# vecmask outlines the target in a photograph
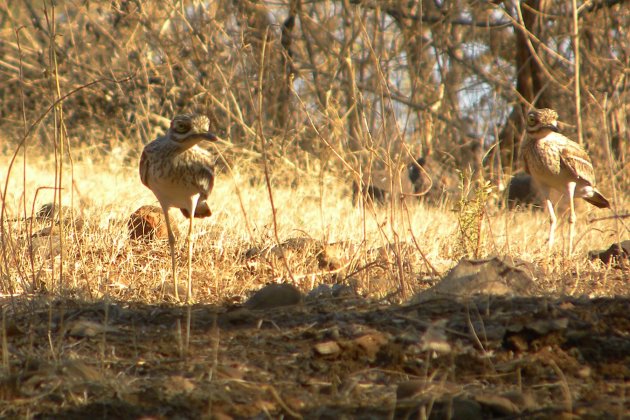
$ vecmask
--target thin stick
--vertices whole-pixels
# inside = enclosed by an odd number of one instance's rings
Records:
[[[574,45],[574,53],[575,57],[574,62],[574,81],[575,109],[577,129],[578,144],[582,145],[583,143],[582,123],[581,114],[581,104],[580,81],[580,53],[579,48],[580,44],[579,35],[578,9],[576,0],[572,0],[573,10],[573,34],[572,34]]]
[[[258,135],[261,143],[263,158],[263,165],[265,178],[272,214],[272,218],[274,229],[274,237],[278,245],[280,245],[279,235],[278,234],[277,211],[274,203],[274,199],[271,184],[268,163],[268,158],[265,135],[264,137],[262,118],[263,118],[263,88],[262,90],[265,65],[265,58],[269,28],[267,26],[261,49],[261,55],[258,80],[259,84],[258,88]],[[293,284],[296,283],[291,269],[285,256],[283,247],[279,246],[280,251],[282,255],[282,260]]]

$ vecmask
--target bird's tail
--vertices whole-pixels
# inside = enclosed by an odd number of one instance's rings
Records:
[[[593,192],[592,196],[585,197],[581,197],[585,200],[591,204],[599,208],[610,208],[610,203],[607,198],[604,197],[600,192],[593,188]]]
[[[197,203],[197,206],[194,213],[194,217],[197,218],[203,218],[208,217],[212,215],[212,213],[207,202],[205,201],[201,201]],[[181,208],[183,209],[180,209],[182,213],[186,218],[190,217],[189,211],[186,209]]]

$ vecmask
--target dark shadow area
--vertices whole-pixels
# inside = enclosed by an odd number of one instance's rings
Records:
[[[464,302],[442,299],[411,305],[392,305],[353,296],[312,300],[295,306],[253,311],[242,307],[152,305],[124,302],[89,302],[39,299],[4,301],[9,367],[3,370],[0,392],[2,417],[71,418],[208,418],[251,418],[256,416],[322,418],[415,418],[423,412],[431,418],[489,418],[533,416],[539,418],[566,413],[600,419],[628,412],[630,403],[626,393],[630,372],[630,297],[587,299],[564,297],[506,298],[479,296]]]

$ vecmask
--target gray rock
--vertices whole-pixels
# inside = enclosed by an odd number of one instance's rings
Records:
[[[255,293],[245,304],[245,308],[259,310],[299,304],[302,300],[302,294],[295,286],[284,283],[282,284],[271,284],[267,285]]]
[[[481,260],[462,260],[435,286],[418,294],[412,299],[412,304],[430,300],[447,298],[456,300],[469,298],[475,295],[516,296],[530,296],[534,294],[536,288],[531,276],[521,269],[517,268],[497,257]]]

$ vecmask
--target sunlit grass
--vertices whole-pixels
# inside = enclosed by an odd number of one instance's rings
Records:
[[[30,257],[28,235],[46,224],[23,219],[25,201],[27,218],[43,204],[53,201],[54,160],[44,157],[29,157],[25,165],[19,157],[13,166],[5,199],[6,219],[11,221],[11,245],[5,248],[10,254],[8,270],[13,293],[24,293],[35,278],[47,285],[47,290],[71,290],[85,297],[98,298],[108,295],[123,299],[157,301],[164,300],[161,285],[170,286],[170,263],[166,241],[158,241],[148,244],[129,240],[126,223],[129,215],[141,205],[158,204],[152,193],[141,184],[137,171],[138,150],[118,149],[104,157],[90,155],[91,151],[73,151],[74,165],[66,167],[63,178],[63,204],[71,206],[75,214],[84,220],[84,228],[76,232],[66,227],[64,246],[63,288],[58,281],[60,258],[58,252],[50,252],[49,237],[34,238],[34,259]],[[432,267],[442,274],[463,257],[458,230],[458,214],[453,205],[435,206],[411,199],[402,207],[352,207],[349,180],[328,174],[302,172],[297,183],[283,182],[286,168],[273,167],[271,191],[276,209],[277,236],[281,242],[290,238],[307,237],[324,243],[347,242],[357,249],[352,252],[357,266],[368,262],[367,251],[391,243],[405,243],[424,254]],[[236,161],[219,171],[211,198],[212,218],[195,221],[194,286],[197,300],[218,301],[242,295],[270,281],[291,280],[283,265],[261,263],[253,269],[243,255],[251,247],[262,248],[276,244],[269,190],[260,169],[244,161]],[[548,223],[546,213],[539,211],[512,212],[489,205],[482,229],[481,256],[509,256],[533,263],[547,274],[540,282],[549,292],[608,294],[606,287],[590,290],[584,287],[595,287],[606,274],[607,269],[586,259],[589,250],[607,248],[624,229],[613,220],[587,224],[587,219],[608,214],[582,205],[578,221],[576,256],[566,257],[567,225],[561,222],[558,231],[560,238],[552,253],[546,247]],[[313,284],[340,280],[312,267],[312,254],[291,260],[289,268],[294,277],[310,280],[299,284],[306,292]],[[418,257],[402,278],[414,291],[423,286],[418,279],[436,274]],[[401,278],[395,264],[388,269],[365,274],[360,281],[368,281],[375,276],[389,277],[393,288]],[[188,223],[178,211],[172,210],[170,215],[183,233]],[[6,179],[9,157],[3,156],[1,160],[3,186]],[[185,255],[185,243],[182,237],[178,244],[180,256]],[[179,262],[180,278],[186,268],[182,257]]]

